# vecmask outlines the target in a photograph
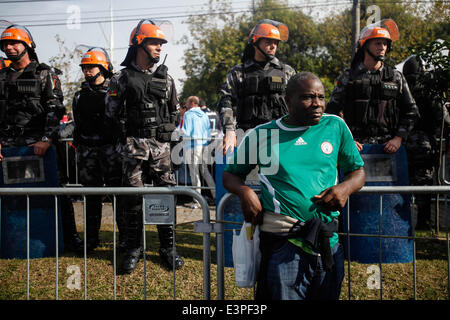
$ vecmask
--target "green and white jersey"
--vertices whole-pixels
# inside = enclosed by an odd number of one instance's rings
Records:
[[[261,201],[264,210],[286,215],[302,221],[306,221],[315,217],[320,217],[324,222],[329,222],[334,218],[338,217],[339,212],[330,212],[312,202],[313,196],[318,195],[324,190],[338,183],[338,173],[337,166],[346,173],[356,170],[365,165],[355,145],[351,132],[343,120],[337,116],[324,113],[318,125],[303,127],[295,127],[287,125],[281,118],[259,126],[248,132],[240,144],[237,150],[226,166],[225,171],[235,174],[245,180],[246,175],[257,165],[259,166],[259,176],[261,183]],[[330,241],[330,245],[334,246],[338,240],[337,233]]]

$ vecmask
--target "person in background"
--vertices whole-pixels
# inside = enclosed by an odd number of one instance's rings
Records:
[[[280,41],[287,41],[289,33],[288,28],[285,24],[267,19],[258,22],[256,26],[252,29],[241,59],[243,63],[233,67],[228,71],[226,80],[221,89],[218,107],[222,127],[225,135],[223,146],[224,154],[233,152],[237,142],[236,137],[236,129],[241,129],[245,131],[258,125],[279,118],[287,113],[287,108],[284,98],[286,85],[290,77],[295,74],[295,70],[290,66],[283,63],[275,57]]]
[[[215,198],[215,183],[208,169],[208,152],[205,153],[205,147],[209,144],[211,136],[209,117],[203,112],[199,106],[199,98],[195,96],[191,96],[186,101],[187,110],[184,115],[182,131],[184,143],[183,148],[183,152],[185,163],[188,164],[192,185],[198,187],[202,186],[200,175],[203,177],[211,191],[214,200]],[[193,206],[198,207],[198,204],[195,199]],[[196,192],[201,193],[201,189],[198,188]]]

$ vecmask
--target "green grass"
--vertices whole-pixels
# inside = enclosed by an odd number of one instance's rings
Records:
[[[417,300],[443,300],[448,298],[447,247],[445,239],[436,237],[432,234],[424,233],[419,236],[432,236],[433,240],[416,240],[417,256],[416,270],[417,274]],[[177,249],[185,261],[185,266],[176,272],[175,289],[175,299],[192,300],[200,300],[204,298],[203,283],[203,239],[202,234],[192,232],[192,224],[177,226],[176,239]],[[101,239],[101,247],[88,255],[87,266],[87,300],[114,300],[113,281],[113,259],[112,226],[102,226]],[[173,273],[162,265],[158,253],[159,244],[156,226],[148,226],[146,234],[146,300],[173,300]],[[413,263],[403,264],[382,264],[382,300],[405,300],[414,299],[413,274]],[[60,255],[59,266],[58,298],[62,300],[77,300],[84,299],[84,259],[69,253]],[[26,260],[12,259],[0,259],[0,300],[23,300],[27,298],[26,274]],[[55,299],[56,295],[55,280],[56,282],[55,258],[30,259],[30,300]],[[137,268],[131,275],[116,275],[116,299],[121,300],[144,300],[144,264],[142,258]],[[369,275],[366,270],[370,265],[351,262],[350,268],[351,282],[351,300],[380,300],[380,290],[368,289],[367,282]],[[225,267],[225,299],[230,300],[253,299],[253,289],[238,288],[234,284],[234,269]],[[217,276],[215,235],[211,234],[211,299],[217,299]],[[70,266],[77,266],[81,273],[79,289],[69,289],[68,284],[73,274],[66,272]],[[345,275],[340,298],[344,300],[348,299],[348,266],[346,261]]]

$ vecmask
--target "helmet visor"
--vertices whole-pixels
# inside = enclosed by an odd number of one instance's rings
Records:
[[[268,19],[264,19],[260,21],[253,29],[251,33],[251,37],[262,38],[277,38],[282,41],[287,41],[289,37],[289,30],[287,25],[277,21]],[[268,25],[276,27],[268,29]]]
[[[369,25],[362,29],[360,33],[360,40],[362,40],[368,32],[372,29],[378,27],[384,28],[385,29],[389,32],[390,38],[393,42],[398,40],[399,38],[399,31],[397,25],[394,20],[390,19],[384,19]]]
[[[164,40],[165,40],[165,42],[171,41],[173,37],[173,25],[170,21],[166,20],[143,19],[142,19],[136,28],[135,33],[136,37],[139,33],[141,29],[146,29],[141,27],[147,24],[149,24],[154,25],[158,27],[162,33],[163,34],[154,34],[153,38],[160,38]]]

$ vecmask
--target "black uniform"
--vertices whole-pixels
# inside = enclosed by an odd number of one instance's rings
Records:
[[[56,144],[58,139],[59,122],[65,112],[65,108],[63,104],[63,96],[60,81],[57,75],[48,65],[33,60],[21,71],[17,71],[10,67],[0,70],[0,146],[5,147],[22,147],[40,141],[50,139]],[[65,249],[72,250],[81,250],[81,241],[77,234],[72,203],[67,196],[60,196]]]
[[[325,112],[338,115],[342,115],[350,129],[356,141],[369,144],[384,143],[397,135],[405,141],[419,115],[417,107],[402,73],[386,64],[376,71],[369,71],[361,61],[357,67],[348,69],[338,78],[338,85],[334,88]]]
[[[421,115],[420,119],[409,136],[406,143],[406,147],[408,154],[408,163],[410,180],[412,185],[433,185],[439,165],[440,143],[441,136],[448,141],[450,130],[450,117],[448,111],[440,97],[431,93],[423,84],[421,80],[422,77],[429,77],[430,73],[426,74],[416,56],[412,56],[404,63],[403,72],[419,109]],[[416,196],[417,218],[417,224],[416,228],[426,228],[430,218],[431,206],[431,194],[420,194]]]
[[[109,80],[107,78],[102,84],[98,85],[89,84],[87,81],[82,83],[81,90],[76,93],[74,97],[72,106],[75,125],[73,145],[77,148],[77,159],[79,171],[79,180],[82,185],[86,187],[98,187],[107,186],[116,187],[120,186],[121,180],[121,172],[122,164],[120,154],[116,152],[112,133],[106,130],[105,121],[105,99],[109,84]],[[102,196],[86,196],[86,213],[87,219],[86,226],[87,250],[90,251],[99,245],[99,234],[102,212]],[[120,229],[123,224],[118,223]]]
[[[175,117],[178,104],[174,82],[167,72],[167,67],[163,65],[147,70],[141,70],[132,60],[129,65],[114,76],[111,81],[107,97],[106,114],[111,130],[120,134],[119,145],[123,158],[122,177],[122,186],[129,187],[143,187],[145,183],[152,183],[157,186],[171,186],[177,184],[172,170],[170,156],[170,143],[171,135],[175,127]],[[125,233],[120,236],[126,241],[126,252],[122,270],[129,273],[135,268],[142,251],[142,230],[143,224],[142,213],[142,196],[127,196],[120,199],[124,204]],[[173,239],[172,226],[158,225],[158,229],[160,241],[160,254],[166,264],[172,265],[172,255],[175,255],[175,267],[180,268],[184,263],[177,253],[172,251]]]
[[[223,85],[220,92],[221,96],[218,107],[219,112],[222,125],[225,131],[239,128],[246,130],[280,117],[284,115],[288,112],[286,104],[284,100],[286,85],[291,76],[295,74],[295,70],[291,66],[282,63],[275,57],[269,61],[260,63],[252,59],[248,59],[242,64],[235,66],[228,72],[226,81]]]

